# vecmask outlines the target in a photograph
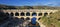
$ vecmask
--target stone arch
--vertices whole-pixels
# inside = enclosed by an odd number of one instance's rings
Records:
[[[36,24],[36,19],[38,18],[34,17],[31,19],[31,23],[34,24]]]
[[[52,14],[52,12],[49,13]]]
[[[12,17],[14,15],[12,11],[10,14]]]
[[[44,16],[47,16],[49,14],[46,12],[45,11]]]
[[[37,14],[38,13],[34,12],[33,11],[32,16],[37,16]]]
[[[28,18],[27,16],[26,20],[30,20],[29,16]]]
[[[42,16],[42,13],[38,13],[38,16]]]
[[[20,16],[25,16],[25,13],[23,12],[21,12]]]
[[[18,17],[15,17],[15,19],[18,19]]]
[[[27,11],[26,16],[30,16],[30,13],[28,12]]]
[[[23,20],[24,20],[24,17],[19,18]]]
[[[40,17],[37,19],[40,20],[42,18]]]
[[[8,13],[4,13],[9,16],[9,13],[7,12]]]
[[[16,11],[15,16],[19,16],[19,13],[17,12]]]

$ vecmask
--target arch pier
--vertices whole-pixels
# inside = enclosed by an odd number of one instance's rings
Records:
[[[34,17],[36,17],[37,21],[36,19],[37,23],[41,18],[41,17],[49,15],[58,11],[59,10],[45,10],[33,9],[27,10],[29,9],[26,9],[22,10],[3,10],[3,12],[10,16],[16,17],[20,18],[24,20],[30,20]],[[34,16],[32,15],[37,14]]]

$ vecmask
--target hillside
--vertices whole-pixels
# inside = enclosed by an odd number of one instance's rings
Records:
[[[40,18],[42,19],[39,21],[43,21],[41,22],[48,27],[60,27],[60,11],[55,13],[54,13],[50,15],[48,16],[50,17],[45,17],[47,16]]]
[[[56,7],[44,6],[14,6],[4,5],[0,4],[0,9],[60,9],[60,7]]]

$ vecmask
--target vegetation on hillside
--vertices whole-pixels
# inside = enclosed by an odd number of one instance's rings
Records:
[[[46,16],[41,18],[42,23],[46,25],[48,27],[60,27],[60,11],[55,13],[54,13],[48,16],[49,17]]]
[[[0,9],[60,9],[60,7],[56,7],[46,6],[14,6],[4,5],[0,4]]]

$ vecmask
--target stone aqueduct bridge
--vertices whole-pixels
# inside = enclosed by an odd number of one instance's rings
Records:
[[[45,10],[33,9],[28,9],[20,10],[16,9],[18,10],[3,10],[3,13],[4,11],[7,15],[11,14],[10,15],[15,17],[27,19],[28,18],[32,19],[34,17],[38,18],[37,19],[37,20],[44,16],[49,15],[52,13],[59,11],[57,10]],[[36,16],[33,16],[34,13]]]

